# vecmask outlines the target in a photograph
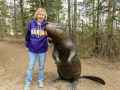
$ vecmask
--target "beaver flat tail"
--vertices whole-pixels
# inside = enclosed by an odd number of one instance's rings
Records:
[[[105,85],[105,81],[102,79],[98,77],[94,76],[80,76],[80,78],[84,78],[88,79],[99,82],[100,83],[103,85]]]

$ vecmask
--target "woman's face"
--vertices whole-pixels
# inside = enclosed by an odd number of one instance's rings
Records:
[[[38,12],[37,17],[37,21],[40,23],[42,23],[46,16],[44,12]]]

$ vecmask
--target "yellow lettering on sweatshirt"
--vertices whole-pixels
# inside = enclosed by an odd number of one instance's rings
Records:
[[[32,35],[42,36],[45,35],[45,31],[37,30],[32,29],[31,32]]]

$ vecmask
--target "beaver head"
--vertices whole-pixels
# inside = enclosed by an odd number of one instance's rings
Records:
[[[53,39],[51,40],[62,40],[66,38],[67,36],[66,32],[66,28],[65,28],[59,24],[57,23],[48,22],[45,27],[45,29],[50,37]]]

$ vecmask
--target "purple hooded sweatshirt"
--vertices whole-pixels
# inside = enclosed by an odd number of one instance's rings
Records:
[[[47,36],[41,36],[41,33],[39,32],[44,31],[44,28],[47,22],[45,19],[41,24],[38,24],[36,19],[33,20],[30,20],[28,24],[26,35],[25,39],[26,41],[26,45],[25,43],[26,47],[30,50],[29,51],[33,52],[38,53],[46,52],[48,49],[48,43]]]

